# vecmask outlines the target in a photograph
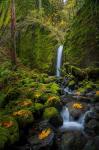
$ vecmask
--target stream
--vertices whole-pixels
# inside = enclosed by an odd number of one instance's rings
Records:
[[[66,131],[64,130],[69,131],[75,131],[76,130],[83,131],[84,127],[85,119],[87,115],[92,111],[90,110],[86,111],[85,113],[81,115],[77,121],[74,121],[72,117],[70,115],[68,107],[64,106],[63,107],[61,114],[61,115],[63,119],[63,124],[60,129],[62,130],[60,131]]]

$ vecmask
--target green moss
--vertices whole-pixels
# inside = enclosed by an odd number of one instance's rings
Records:
[[[60,105],[60,100],[59,96],[53,95],[51,93],[48,97],[47,101],[45,102],[45,106],[51,106],[58,107],[56,106]]]
[[[10,144],[12,144],[19,140],[19,130],[18,125],[16,121],[13,117],[7,116],[2,116],[2,118],[0,120],[1,126],[8,130],[9,134],[9,140]]]
[[[57,81],[56,80],[56,77],[52,76],[48,76],[50,77],[45,77],[43,82],[47,84],[53,82]]]
[[[71,80],[68,85],[69,88],[74,88],[74,87],[76,83],[74,80]]]
[[[48,87],[49,91],[54,94],[59,94],[57,93],[61,90],[60,89],[59,85],[53,82],[54,83],[49,83],[47,87]]]
[[[35,103],[34,106],[35,112],[38,111],[42,110],[44,107],[44,105],[40,103]]]
[[[13,115],[18,122],[21,127],[22,125],[22,127],[27,125],[33,122],[34,120],[34,119],[33,115],[31,111],[27,109],[23,109],[13,112]]]
[[[10,134],[9,136],[9,134],[8,129],[4,129],[6,128],[0,126],[0,150],[4,149],[7,144],[8,144]]]
[[[0,92],[0,107],[3,107],[6,103],[5,97],[6,95],[2,92]]]
[[[46,108],[43,114],[43,118],[45,119],[49,119],[53,117],[54,116],[58,116],[59,114],[59,113],[57,109],[53,107],[48,107],[50,108]]]

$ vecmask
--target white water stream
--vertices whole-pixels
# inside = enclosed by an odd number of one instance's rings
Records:
[[[91,112],[91,110],[88,111],[83,114],[78,120],[79,121],[71,121],[70,118],[70,114],[68,108],[65,106],[64,106],[62,111],[61,114],[61,115],[63,119],[63,124],[61,128],[60,127],[61,131],[66,131],[64,130],[69,131],[77,130],[80,131],[78,130],[83,131],[84,127],[85,119],[87,115],[87,114]]]

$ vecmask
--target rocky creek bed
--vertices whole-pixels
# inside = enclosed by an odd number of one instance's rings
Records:
[[[49,76],[46,74],[40,74],[33,71],[28,72],[23,70],[19,70],[12,72],[9,68],[2,76],[0,83],[0,87],[1,91],[0,96],[1,99],[0,104],[0,149],[11,150],[11,149],[18,150],[43,150],[41,149],[50,150],[98,150],[99,134],[99,83],[97,77],[95,80],[92,78],[87,78],[80,73],[76,75],[70,73],[64,74],[59,79],[54,76]],[[66,129],[61,130],[63,126]],[[69,119],[63,120],[67,118],[65,117],[69,117]],[[65,109],[64,114],[63,111],[64,107]]]

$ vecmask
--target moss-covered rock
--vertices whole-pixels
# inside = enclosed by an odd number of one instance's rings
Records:
[[[5,106],[6,102],[5,97],[6,95],[2,92],[0,92],[0,108],[4,106]]]
[[[35,103],[34,106],[35,112],[38,111],[42,110],[44,107],[44,105],[40,103]]]
[[[13,112],[12,116],[13,114],[13,118],[14,116],[18,122],[21,127],[22,125],[22,127],[27,125],[33,122],[34,120],[34,119],[33,115],[31,111],[27,109],[21,109],[21,110]]]
[[[76,84],[77,83],[73,80],[72,80],[68,83],[68,87],[73,90]]]
[[[33,103],[31,99],[20,99],[18,100],[9,102],[9,103],[6,107],[6,111],[8,111],[10,113],[14,112],[12,111],[17,111],[21,109],[27,109],[33,111],[34,111],[34,107]]]
[[[99,68],[87,68],[85,69],[87,73],[89,79],[95,79],[93,80],[99,79]]]
[[[5,145],[6,147],[9,141],[9,135],[10,137],[8,129],[5,128],[0,126],[0,150],[3,150],[5,147]]]
[[[48,107],[50,108],[46,108],[43,114],[43,118],[46,119],[50,119],[54,116],[58,116],[59,114],[58,110],[54,107]]]
[[[96,91],[95,97],[93,98],[93,102],[99,102],[99,91]]]
[[[58,94],[60,90],[60,89],[59,85],[54,82],[53,83],[49,83],[47,86],[47,87],[51,93],[56,94]]]
[[[44,105],[40,103],[34,103],[34,112],[33,112],[35,119],[37,119],[41,118],[43,113],[44,107]]]
[[[53,82],[57,81],[56,80],[56,77],[54,76],[48,76],[50,77],[45,77],[43,82],[46,84]]]
[[[7,116],[2,116],[0,119],[0,125],[6,129],[8,130],[9,134],[9,140],[10,144],[12,144],[19,140],[19,130],[18,125],[16,121],[13,117]]]
[[[59,96],[58,96],[51,94],[50,96],[49,94],[47,101],[46,100],[45,105],[49,107],[49,106],[58,107],[60,104],[60,100]]]

